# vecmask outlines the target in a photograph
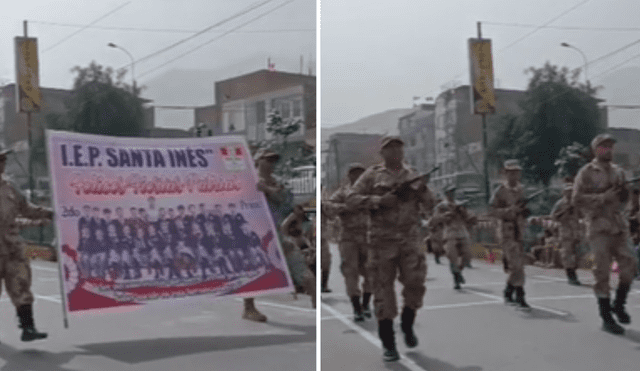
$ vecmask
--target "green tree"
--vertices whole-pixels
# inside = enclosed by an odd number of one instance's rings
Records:
[[[133,92],[133,87],[123,82],[125,72],[114,73],[113,69],[109,67],[105,68],[92,60],[90,65],[84,68],[77,66],[71,70],[76,74],[72,97],[67,105],[67,113],[64,119],[71,130],[83,133],[117,136],[140,136],[144,127],[144,114],[141,100],[138,97],[139,89]]]
[[[523,112],[518,118],[514,132],[520,135],[515,142],[515,157],[521,161],[524,178],[534,183],[542,183],[546,188],[557,171],[556,161],[561,149],[575,142],[587,147],[593,137],[601,131],[600,116],[596,94],[597,88],[579,82],[579,70],[571,74],[567,67],[560,68],[547,62],[542,68],[530,68],[525,72],[532,75],[524,98],[520,105]]]
[[[518,122],[518,116],[511,114],[505,114],[498,117],[497,118],[494,125],[496,135],[489,141],[487,150],[489,159],[499,168],[502,167],[505,160],[519,157],[518,156],[518,144],[519,140],[523,134],[523,131]]]
[[[580,168],[591,160],[592,155],[588,147],[582,145],[579,143],[575,142],[561,149],[557,159],[556,158],[555,164],[558,169],[558,175],[564,178],[574,179]]]

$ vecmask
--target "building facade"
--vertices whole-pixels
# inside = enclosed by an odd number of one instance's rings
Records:
[[[356,162],[360,163],[367,167],[381,162],[382,160],[379,155],[381,135],[377,134],[337,133],[330,136],[328,141],[329,145],[323,157],[322,170],[322,177],[323,186],[331,191],[335,190],[345,179],[350,164]]]
[[[399,118],[398,125],[399,135],[404,142],[405,156],[405,161],[420,173],[426,173],[434,167],[436,162],[435,139],[435,104],[423,104],[414,108],[410,113]]]

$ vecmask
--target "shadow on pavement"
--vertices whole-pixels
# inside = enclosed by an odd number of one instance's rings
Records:
[[[54,353],[46,351],[33,349],[23,350],[17,350],[10,346],[4,344],[0,344],[0,359],[7,362],[0,370],[5,371],[74,371],[70,369],[60,366],[69,362],[78,355],[84,355],[87,353],[81,352],[72,352]]]
[[[636,330],[632,329],[626,328],[624,337],[636,343],[640,344],[640,332]],[[640,347],[636,348],[636,349],[640,350]]]
[[[458,368],[451,364],[434,358],[430,358],[420,353],[416,352],[408,352],[407,355],[410,358],[421,367],[427,370],[432,371],[483,371],[482,367],[478,366],[469,366]]]
[[[162,359],[208,352],[222,351],[247,348],[262,347],[287,344],[316,342],[316,325],[306,326],[268,322],[271,326],[299,332],[299,334],[288,335],[284,334],[276,334],[233,336],[207,336],[172,338],[148,339],[81,345],[76,347],[84,350],[125,363],[134,364]]]

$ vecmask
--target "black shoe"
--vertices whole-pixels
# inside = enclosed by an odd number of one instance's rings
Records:
[[[371,293],[364,292],[362,298],[362,311],[365,318],[372,318],[372,312],[369,305],[371,297]]]
[[[360,297],[358,296],[353,296],[352,298],[351,296],[351,301],[354,313],[354,322],[361,322],[365,320],[362,309],[360,303]]]
[[[383,347],[383,361],[388,362],[397,361],[400,357],[396,349],[394,333],[393,326],[393,320],[390,319],[378,320],[378,328],[379,336],[381,340]]]
[[[630,324],[631,320],[629,315],[625,309],[625,305],[627,297],[630,287],[630,285],[620,285],[616,291],[616,297],[613,303],[613,308],[612,306],[611,312],[617,317],[618,321],[622,324]]]
[[[47,333],[42,333],[37,331],[35,327],[33,316],[33,310],[31,304],[26,304],[17,308],[17,314],[19,318],[20,322],[20,327],[23,331],[21,336],[21,340],[25,342],[47,338]]]
[[[504,291],[504,298],[505,304],[510,305],[515,305],[516,303],[513,299],[513,292],[515,288],[515,287],[509,284],[508,283]]]
[[[400,356],[398,352],[395,348],[391,349],[384,348],[383,359],[384,362],[391,362],[399,360]]]
[[[415,348],[418,344],[418,339],[415,334],[413,330],[413,325],[415,321],[416,311],[408,307],[404,307],[403,311],[401,315],[401,328],[404,334],[405,345],[410,348]]]
[[[332,290],[328,288],[329,272],[330,271],[323,270],[321,274],[321,292],[324,293],[328,293],[332,292]]]
[[[575,270],[576,269],[568,269],[566,270],[567,274],[568,282],[570,285],[578,286],[582,285],[581,284],[577,278],[577,276]]]
[[[454,288],[455,290],[459,290],[461,289],[460,282],[461,284],[460,275],[458,272],[454,272],[453,274],[454,280]]]
[[[517,309],[520,310],[528,312],[532,310],[528,303],[526,302],[524,297],[525,295],[523,287],[516,287],[516,299],[515,301],[517,305]]]
[[[440,256],[436,254],[435,256],[435,260],[436,264],[441,264],[440,260]]]
[[[624,328],[617,323],[615,321],[611,315],[611,307],[609,298],[599,298],[598,300],[600,315],[603,320],[602,329],[607,332],[612,333],[610,334],[620,335],[624,334]]]
[[[459,280],[461,284],[466,284],[466,282],[461,272],[458,273]]]

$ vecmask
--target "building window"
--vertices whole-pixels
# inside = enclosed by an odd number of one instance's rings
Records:
[[[290,118],[291,116],[291,111],[290,102],[288,101],[284,101],[280,103],[280,107],[281,117],[284,119]]]
[[[258,123],[261,123],[266,122],[266,110],[265,101],[260,101],[256,103],[256,119]]]
[[[293,103],[293,117],[301,117],[302,115],[302,104],[301,100],[294,100]]]

